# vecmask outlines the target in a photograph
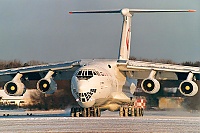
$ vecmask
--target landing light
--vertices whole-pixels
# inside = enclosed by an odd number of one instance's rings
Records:
[[[76,99],[76,102],[80,101],[78,100],[80,99]]]

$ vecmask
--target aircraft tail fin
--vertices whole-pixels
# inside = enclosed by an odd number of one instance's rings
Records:
[[[159,13],[166,12],[194,12],[197,10],[163,10],[145,9],[133,9],[123,8],[125,9],[117,10],[105,10],[87,11],[73,11],[68,13],[72,14],[87,13],[121,13],[123,16],[123,21],[120,44],[118,59],[119,60],[129,60],[130,52],[131,33],[131,19],[135,12],[136,13],[156,13],[161,12]]]

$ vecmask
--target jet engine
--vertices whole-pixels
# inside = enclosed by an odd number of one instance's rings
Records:
[[[185,96],[193,96],[198,92],[198,88],[197,84],[193,81],[186,80],[182,82],[181,83],[179,87],[180,92]]]
[[[48,94],[53,94],[57,89],[57,85],[55,81],[51,78],[47,79],[44,78],[40,80],[37,82],[37,89],[43,93]]]
[[[7,95],[14,96],[21,96],[25,93],[26,89],[24,84],[21,82],[16,82],[11,81],[7,82],[4,86],[4,90]]]
[[[7,95],[14,96],[21,96],[25,93],[26,89],[24,84],[22,83],[20,79],[22,76],[23,75],[18,73],[13,79],[14,80],[12,80],[8,82],[4,85],[4,91]]]
[[[193,81],[194,77],[194,74],[191,72],[190,72],[187,77],[187,79],[182,82],[181,83],[179,87],[180,92],[185,96],[193,96],[198,92],[198,88],[197,84]]]
[[[160,88],[160,83],[158,82],[159,81],[153,78],[146,78],[148,79],[144,79],[141,84],[142,90],[147,93],[152,94],[154,94],[158,92]]]
[[[47,94],[53,94],[57,89],[57,83],[53,80],[52,76],[54,72],[53,71],[49,71],[45,77],[37,82],[37,89],[41,92]]]

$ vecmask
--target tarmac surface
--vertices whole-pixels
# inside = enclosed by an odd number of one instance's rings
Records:
[[[43,132],[102,132],[120,132],[153,133],[169,133],[173,132],[174,133],[185,132],[185,133],[189,132],[200,133],[200,112],[195,111],[191,112],[185,111],[146,111],[144,117],[119,117],[117,112],[110,112],[108,111],[102,112],[102,117],[97,117],[83,118],[85,117],[75,118],[69,117],[69,112],[64,110],[58,111],[21,111],[17,112],[11,111],[0,111],[0,132],[4,133],[9,132],[24,132]],[[9,116],[6,115],[9,114]]]

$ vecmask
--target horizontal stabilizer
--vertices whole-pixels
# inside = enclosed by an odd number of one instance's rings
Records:
[[[159,12],[196,12],[196,10],[165,10],[149,9],[134,9],[122,8],[124,9],[112,10],[101,10],[85,11],[72,11],[68,13],[72,14],[85,13],[122,13],[120,14],[127,16],[125,15],[131,14],[133,15],[135,13],[152,13],[156,12],[154,13]]]
[[[121,10],[98,10],[100,11],[95,10],[93,11],[73,11],[69,12],[69,14],[73,14],[84,13],[121,13]]]
[[[196,12],[196,10],[161,10],[147,9],[129,9],[129,12],[132,13],[147,13],[160,12]],[[122,10],[123,10],[123,9],[122,8]]]

